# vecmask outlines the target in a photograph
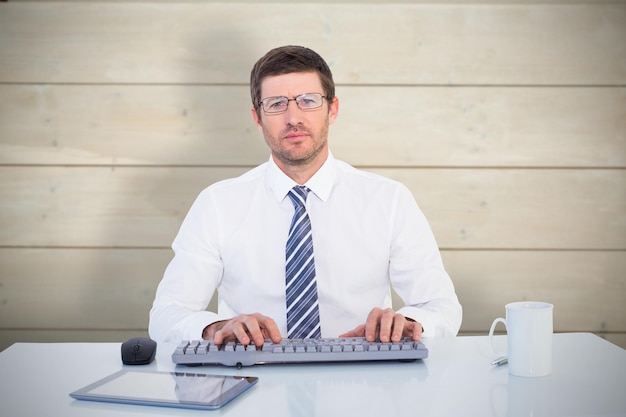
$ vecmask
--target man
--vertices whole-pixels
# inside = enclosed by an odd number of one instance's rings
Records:
[[[429,226],[408,189],[396,181],[358,170],[332,157],[327,140],[329,128],[338,115],[339,105],[331,72],[324,60],[311,49],[295,46],[286,46],[271,50],[254,65],[251,75],[252,116],[271,152],[269,161],[236,178],[218,182],[204,190],[190,209],[172,246],[175,254],[158,288],[150,317],[149,335],[157,341],[212,339],[218,344],[231,340],[262,345],[267,338],[278,343],[282,337],[365,337],[369,340],[396,341],[407,336],[419,341],[422,336],[455,336],[460,328],[462,312],[450,278],[444,269],[438,248]],[[395,312],[391,307],[390,284],[406,305]],[[219,295],[217,313],[205,310],[216,289]]]

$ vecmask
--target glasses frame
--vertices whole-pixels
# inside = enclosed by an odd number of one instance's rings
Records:
[[[323,100],[329,98],[321,93],[303,93],[293,98],[289,98],[285,96],[273,96],[267,97],[258,102],[258,106],[267,114],[280,114],[286,112],[288,108],[291,101],[294,101],[299,109],[303,111],[308,111],[315,110],[323,106]],[[265,106],[264,102],[271,99],[283,99],[287,101],[287,105],[283,110],[275,111],[268,111]],[[316,107],[302,108],[298,100],[303,98],[305,96],[310,96],[312,95],[316,95],[321,97],[320,105]]]

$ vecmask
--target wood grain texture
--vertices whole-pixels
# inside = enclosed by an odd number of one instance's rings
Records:
[[[623,85],[626,80],[626,69],[623,59],[626,53],[626,7],[622,4],[525,5],[393,4],[253,4],[203,3],[179,4],[143,3],[6,3],[0,5],[0,81],[46,83],[247,83],[250,69],[257,58],[271,48],[285,44],[303,44],[320,52],[328,60],[339,84],[536,85]],[[291,16],[306,16],[311,25],[303,28],[301,20]]]
[[[573,170],[447,169],[368,169],[399,181],[409,187],[431,224],[440,246],[444,248],[563,249],[626,250],[626,170]],[[248,168],[78,167],[0,167],[0,246],[168,247],[189,208],[199,192],[211,183],[243,173]]]
[[[337,157],[360,166],[429,167],[626,167],[626,88],[444,87],[342,86],[337,89],[340,105],[339,117],[330,130],[330,143]],[[0,85],[0,116],[0,164],[121,165],[255,165],[267,159],[268,150],[250,114],[249,90],[247,86],[43,85]]]
[[[0,287],[0,329],[22,329],[127,330],[147,328],[149,310],[159,281],[167,264],[173,256],[170,249],[88,249],[0,248],[0,261],[4,271]],[[493,319],[504,314],[504,305],[509,302],[525,300],[540,300],[554,303],[555,331],[626,332],[626,305],[622,302],[626,296],[626,285],[621,274],[626,267],[626,258],[623,252],[566,251],[474,251],[456,251],[444,250],[442,254],[446,268],[453,279],[459,299],[464,307],[462,331],[471,332],[487,331]],[[402,305],[396,296],[394,303]],[[216,309],[215,299],[210,308]]]

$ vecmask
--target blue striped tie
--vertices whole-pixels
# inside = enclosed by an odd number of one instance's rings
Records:
[[[289,231],[286,248],[286,296],[287,318],[287,337],[291,339],[320,338],[321,334],[315,269],[313,253],[313,244],[310,219],[306,211],[305,204],[309,189],[303,186],[295,186],[288,194],[294,206],[295,211]]]

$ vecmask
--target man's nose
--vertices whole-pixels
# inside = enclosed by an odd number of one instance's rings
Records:
[[[285,112],[284,111],[284,116],[287,122],[288,123],[295,126],[302,120],[303,114],[304,112],[300,109],[295,101],[290,101],[288,106]]]

